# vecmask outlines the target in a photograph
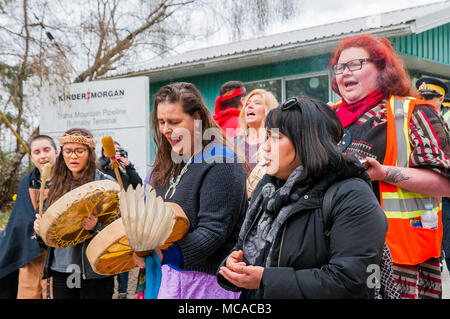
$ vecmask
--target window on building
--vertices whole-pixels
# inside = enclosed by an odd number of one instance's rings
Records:
[[[318,76],[305,77],[294,79],[290,79],[285,81],[286,89],[286,98],[294,97],[298,97],[304,95],[318,99],[325,103],[329,103],[329,80],[328,75],[316,75]]]
[[[252,90],[257,89],[263,89],[267,91],[270,91],[281,104],[282,94],[282,84],[281,79],[272,79],[274,80],[269,80],[250,82],[245,83],[245,86],[247,94],[251,92]]]

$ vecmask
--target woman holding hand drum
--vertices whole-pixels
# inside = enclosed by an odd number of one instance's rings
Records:
[[[239,293],[226,291],[217,284],[215,277],[216,270],[220,262],[234,245],[248,205],[246,190],[246,171],[243,164],[239,163],[236,153],[227,144],[223,134],[206,107],[198,89],[192,84],[183,82],[170,84],[161,88],[156,94],[152,116],[153,132],[157,150],[156,158],[150,175],[149,182],[163,200],[176,203],[182,208],[190,223],[190,228],[184,237],[165,250],[157,250],[162,266],[162,275],[158,298],[200,299],[237,298]],[[145,258],[135,256],[135,261],[141,268],[145,268]]]
[[[54,299],[111,299],[114,285],[113,276],[102,276],[95,273],[88,262],[85,251],[91,237],[104,227],[98,216],[94,213],[82,220],[80,230],[72,235],[80,239],[80,235],[86,238],[83,242],[73,245],[62,241],[67,239],[62,237],[58,239],[60,245],[69,247],[61,248],[48,247],[44,273],[44,279],[53,276],[53,293]],[[61,149],[53,170],[47,203],[47,210],[42,217],[37,213],[34,225],[35,232],[47,238],[48,233],[42,235],[44,218],[52,216],[49,212],[54,204],[65,195],[90,182],[95,181],[110,180],[115,182],[111,185],[115,186],[113,190],[116,194],[119,189],[117,183],[110,177],[96,169],[95,145],[93,136],[87,129],[75,128],[64,133],[60,140]],[[71,229],[70,220],[75,219],[80,211],[73,210],[73,216],[67,218],[66,222],[55,227]],[[80,198],[75,198],[65,207],[80,201]],[[73,238],[73,242],[77,242],[77,238]],[[101,188],[100,193],[105,189]]]

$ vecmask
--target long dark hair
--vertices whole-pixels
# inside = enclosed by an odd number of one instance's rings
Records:
[[[76,179],[73,177],[72,173],[66,165],[64,159],[62,150],[63,146],[61,144],[59,155],[52,170],[51,184],[49,189],[48,206],[53,203],[62,196],[69,191],[72,185],[79,186],[92,181],[93,180],[96,168],[96,155],[94,150],[90,147],[86,145],[89,153],[87,165],[80,173],[80,177]],[[89,137],[93,137],[92,133],[86,129],[80,128],[74,128],[64,132],[67,134],[73,134],[77,133]]]
[[[300,97],[298,100],[298,105],[290,109],[282,111],[282,104],[269,112],[265,121],[265,125],[268,130],[273,129],[279,129],[279,132],[288,137],[295,147],[295,151],[302,163],[305,173],[309,180],[318,180],[328,170],[339,171],[347,165],[349,160],[340,150],[337,145],[343,136],[344,129],[339,119],[331,108],[321,101],[308,97]]]
[[[160,187],[165,187],[168,185],[171,171],[174,170],[174,174],[179,174],[182,168],[182,163],[174,163],[171,157],[172,148],[165,136],[161,134],[157,117],[158,105],[163,102],[175,103],[180,102],[185,113],[192,116],[197,112],[202,122],[202,137],[206,129],[216,129],[215,137],[218,139],[219,143],[227,143],[220,128],[216,123],[209,112],[199,91],[194,84],[183,82],[178,82],[166,85],[160,88],[156,95],[154,103],[154,108],[151,115],[153,130],[153,136],[157,149],[156,157],[150,179],[153,186]],[[202,147],[205,147],[210,141],[202,139]]]

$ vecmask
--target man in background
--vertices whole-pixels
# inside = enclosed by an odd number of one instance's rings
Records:
[[[416,81],[416,87],[423,99],[427,100],[430,103],[434,105],[439,113],[441,112],[442,104],[447,93],[448,89],[445,83],[438,79],[430,77],[423,77]]]
[[[233,138],[238,133],[239,127],[239,117],[240,111],[243,105],[243,101],[246,93],[244,85],[241,81],[230,81],[223,84],[220,89],[220,94],[215,103],[215,113],[213,117],[216,122],[221,128],[227,138]]]

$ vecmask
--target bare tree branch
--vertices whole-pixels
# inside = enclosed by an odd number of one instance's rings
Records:
[[[112,73],[126,72],[155,58],[186,49],[186,42],[202,39],[214,33],[231,33],[233,41],[252,34],[262,34],[271,21],[292,18],[300,0],[248,0],[240,1],[218,0],[73,0],[69,1],[53,0],[0,0],[0,58],[0,82],[3,88],[0,92],[6,102],[2,107],[16,130],[25,141],[38,132],[39,98],[43,87],[55,85],[65,90],[64,84],[95,80]],[[6,204],[19,177],[25,152],[18,142],[0,148],[0,194],[0,209]],[[0,124],[0,146],[4,146],[5,141],[15,141],[15,137],[10,137]],[[202,14],[208,23],[204,25],[196,23]]]
[[[169,17],[173,14],[173,11],[167,12],[168,4],[169,0],[161,1],[160,5],[155,8],[147,17],[146,21],[139,27],[133,31],[125,38],[117,42],[114,47],[104,52],[101,57],[98,51],[102,49],[99,45],[94,64],[89,68],[83,72],[75,79],[74,83],[83,82],[86,78],[95,79],[96,77],[97,70],[103,69],[101,73],[104,74],[107,72],[106,68],[111,69],[111,61],[115,56],[131,47],[135,38],[140,34],[147,30],[154,25]]]

